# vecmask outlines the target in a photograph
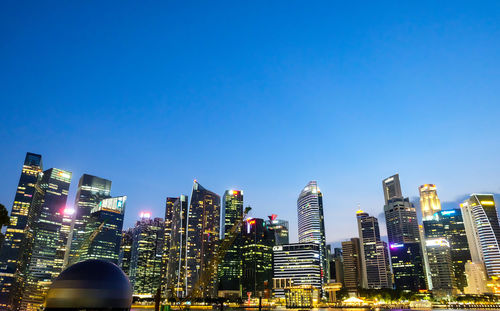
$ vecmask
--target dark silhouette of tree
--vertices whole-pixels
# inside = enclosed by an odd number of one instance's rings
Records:
[[[10,222],[10,219],[8,215],[8,211],[7,210],[3,204],[0,204],[0,230],[1,231],[1,230],[3,226],[7,226]],[[0,248],[2,245],[4,240],[4,236],[3,233],[0,232],[0,243]]]

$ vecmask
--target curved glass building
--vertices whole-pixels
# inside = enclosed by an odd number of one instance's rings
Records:
[[[315,243],[319,244],[321,270],[321,274],[323,283],[327,283],[329,278],[328,273],[328,266],[326,250],[326,243],[324,222],[323,207],[322,194],[318,186],[316,181],[310,181],[302,190],[297,201],[298,223],[298,227],[299,243]]]

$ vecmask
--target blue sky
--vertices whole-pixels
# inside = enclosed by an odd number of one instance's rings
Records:
[[[163,216],[165,196],[190,195],[193,178],[205,187],[220,194],[231,187],[245,190],[245,203],[253,206],[253,216],[262,217],[274,213],[290,221],[293,241],[297,236],[296,198],[309,180],[317,180],[324,194],[327,241],[335,241],[357,235],[355,212],[358,206],[377,216],[383,209],[382,179],[399,172],[405,196],[416,197],[420,183],[436,183],[441,201],[453,201],[471,192],[500,192],[499,90],[500,80],[500,5],[499,1],[407,2],[302,1],[134,2],[130,1],[8,2],[0,4],[0,172],[0,201],[10,208],[26,151],[43,154],[45,167],[58,167],[75,173],[69,200],[73,203],[78,179],[84,172],[113,180],[112,195],[129,195],[125,226],[132,226],[141,210],[151,210],[155,216]]]

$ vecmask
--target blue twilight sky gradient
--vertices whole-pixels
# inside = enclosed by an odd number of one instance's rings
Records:
[[[220,194],[233,187],[245,190],[245,203],[253,207],[253,216],[262,217],[274,213],[290,221],[292,240],[297,238],[296,198],[309,180],[316,179],[323,192],[328,242],[357,236],[355,213],[358,204],[369,213],[379,215],[383,209],[382,178],[400,172],[404,195],[415,197],[421,183],[436,183],[441,201],[453,201],[471,192],[500,192],[500,1],[157,1],[50,1],[34,2],[4,1],[0,6],[0,201],[10,208],[26,151],[42,153],[45,168],[56,167],[74,172],[69,200],[73,203],[78,179],[84,172],[113,180],[112,195],[129,195],[125,227],[132,225],[143,209],[163,218],[165,197],[190,193],[194,177],[205,187]]]

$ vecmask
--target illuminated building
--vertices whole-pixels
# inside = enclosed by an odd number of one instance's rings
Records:
[[[377,218],[360,210],[356,213],[360,244],[360,255],[362,270],[361,287],[371,289],[392,288],[392,285],[387,247],[386,243],[382,241],[381,242],[378,222]]]
[[[326,243],[324,222],[322,194],[315,181],[310,181],[302,190],[297,201],[298,221],[298,227],[299,243],[319,243],[321,268],[322,283],[328,282],[329,278],[328,260],[326,250]]]
[[[77,262],[89,259],[97,259],[109,261],[115,264],[118,264],[122,235],[123,221],[127,196],[120,196],[118,197],[104,199],[95,207],[91,211],[90,216],[85,227],[85,235],[83,241],[80,245],[81,249],[78,253],[79,257],[74,261]]]
[[[429,238],[444,238],[449,242],[450,246],[451,265],[452,265],[454,274],[455,282],[459,290],[462,292],[467,285],[467,281],[465,273],[465,264],[472,259],[471,257],[465,229],[460,209],[453,209],[449,210],[445,210],[435,213],[432,218],[423,221],[426,239]]]
[[[164,220],[160,218],[151,219],[151,213],[142,211],[140,220],[136,224],[133,231],[133,237],[132,252],[130,266],[130,278],[135,296],[143,298],[148,297],[154,297],[161,284],[161,272],[164,236]]]
[[[489,293],[490,291],[487,286],[488,281],[483,263],[477,262],[467,262],[465,265],[465,272],[467,279],[467,285],[464,290],[464,294],[479,295]]]
[[[26,276],[24,282],[21,305],[21,310],[35,310],[41,306],[45,295],[51,282],[62,270],[68,237],[67,232],[62,231],[64,214],[70,211],[66,206],[67,196],[72,174],[66,171],[55,168],[44,171],[36,186],[37,190],[34,195],[28,220],[27,242],[25,246],[29,253],[22,260],[21,274]]]
[[[316,243],[294,243],[285,245],[273,246],[273,288],[276,297],[285,297],[286,290],[293,287],[310,286],[319,291],[322,285],[321,275],[320,252],[320,244]]]
[[[451,263],[450,244],[445,238],[426,238],[426,247],[432,281],[432,291],[434,295],[441,296],[448,296],[456,294],[456,284],[453,271],[453,267]]]
[[[79,260],[77,254],[79,253],[86,235],[85,228],[90,218],[92,209],[96,208],[103,199],[110,197],[111,181],[106,179],[86,174],[83,174],[79,181],[78,188],[75,199],[75,214],[70,235],[71,239],[71,245],[68,252],[65,264],[70,264]]]
[[[129,228],[129,229],[123,231],[122,234],[122,238],[120,246],[119,264],[118,262],[118,264],[126,275],[130,277],[130,271],[132,254],[133,238],[133,228]]]
[[[174,215],[174,206],[175,202],[180,198],[177,197],[167,197],[166,200],[165,210],[164,239],[162,259],[161,285],[162,289],[161,288],[162,297],[165,298],[170,297],[170,284],[168,284],[168,273],[170,257],[170,250],[172,242],[172,223]]]
[[[275,241],[276,245],[280,245],[289,244],[289,225],[288,221],[284,220],[278,219],[276,214],[273,214],[269,216],[268,215],[269,219],[267,222],[269,227],[274,231],[275,237]]]
[[[25,231],[31,204],[35,190],[35,186],[42,170],[42,162],[41,155],[31,153],[27,153],[24,162],[21,174],[17,188],[10,216],[10,223],[7,227],[4,242],[0,251],[0,310],[12,308],[14,299],[18,296],[15,292],[17,287],[16,274],[21,253],[27,249],[23,246],[25,242]],[[19,303],[16,300],[15,304]]]
[[[423,220],[432,219],[434,213],[441,211],[441,204],[439,199],[437,195],[436,186],[433,184],[424,184],[419,187],[420,199],[420,205],[422,212]]]
[[[426,289],[424,270],[424,263],[422,255],[421,245],[418,241],[413,243],[394,243],[390,245],[390,250],[392,267],[394,278],[394,287],[399,290],[402,290],[416,292],[420,290]]]
[[[382,185],[383,183],[383,189],[385,202],[386,204],[392,199],[397,198],[401,198],[403,197],[400,184],[399,175],[400,174],[396,174],[383,180]]]
[[[220,229],[220,196],[204,188],[195,180],[193,186],[191,201],[188,213],[187,254],[187,291],[190,292],[197,281],[201,272],[206,269],[209,269],[208,264],[210,259],[215,253],[219,239]],[[205,288],[204,297],[216,297],[217,281],[217,274],[216,272]]]
[[[169,245],[169,249],[164,248],[164,257],[168,255],[168,260],[164,260],[168,265],[165,270],[166,278],[163,291],[163,295],[168,298],[172,297],[174,295],[181,298],[185,297],[187,289],[186,288],[186,241],[188,214],[188,196],[182,195],[171,204],[167,203],[167,208],[172,210],[165,213],[171,215],[171,219],[170,224],[171,228],[170,232],[171,232]],[[170,198],[166,199],[168,203]],[[170,293],[173,289],[174,293]]]
[[[489,278],[500,275],[500,227],[497,212],[493,195],[489,194],[472,194],[461,206],[463,218],[470,250],[472,262],[480,262],[485,265],[486,273]]]
[[[359,238],[352,238],[348,241],[342,242],[342,251],[344,271],[344,287],[351,293],[357,293],[358,287],[361,287],[363,274],[361,262],[361,249],[360,242]]]
[[[256,218],[246,219],[242,232],[241,259],[242,257],[242,269],[241,284],[244,297],[250,293],[254,297],[258,297],[271,298],[273,270],[273,248],[275,244],[274,233],[267,225],[263,219]]]
[[[334,248],[333,252],[330,256],[330,279],[334,281],[335,282],[344,284],[344,269],[343,260],[342,249],[340,248]]]
[[[242,240],[239,234],[227,251],[224,258],[218,268],[219,286],[219,294],[225,297],[232,295],[237,297],[241,296],[240,282],[242,275]],[[222,217],[223,225],[221,229],[221,237],[225,238],[225,236],[242,216],[243,214],[243,191],[239,190],[226,190],[223,197],[222,210]]]

